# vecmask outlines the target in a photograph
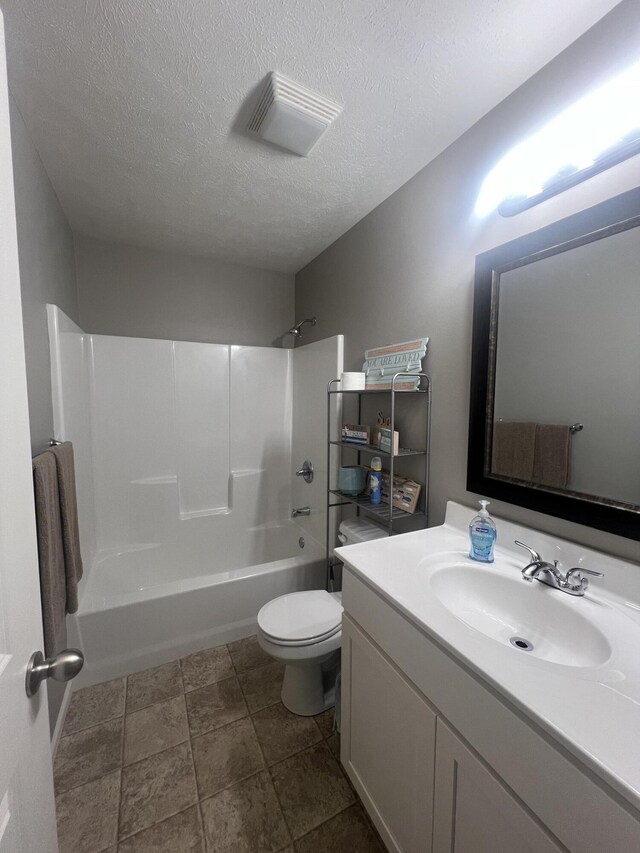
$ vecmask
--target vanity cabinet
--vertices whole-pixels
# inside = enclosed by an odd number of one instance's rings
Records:
[[[343,623],[343,678],[346,687],[343,700],[342,760],[369,813],[374,819],[389,849],[397,853],[492,853],[559,853],[566,849],[556,844],[504,784],[472,750],[460,740],[424,696],[347,616]]]
[[[397,853],[628,853],[640,850],[640,815],[601,780],[455,657],[346,566],[343,588],[342,705],[341,761],[390,852]]]
[[[455,734],[440,717],[437,722],[437,739],[435,777],[433,853],[536,853],[560,853],[567,850],[552,840],[548,833],[532,816],[528,810],[478,755]]]
[[[342,669],[344,683],[350,685],[343,702],[342,743],[347,743],[347,753],[342,759],[370,814],[376,816],[376,823],[385,825],[385,840],[392,843],[389,849],[404,853],[425,853],[424,838],[431,838],[436,732],[436,713],[420,693],[386,658],[352,621],[345,617],[343,624]]]

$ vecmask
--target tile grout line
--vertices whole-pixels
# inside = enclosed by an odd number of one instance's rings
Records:
[[[118,715],[92,724],[82,729],[63,736],[60,738],[59,743],[87,732],[98,727],[107,725],[124,717],[124,715]]]
[[[120,838],[120,833],[122,806],[123,780],[124,768],[124,743],[126,720],[126,715],[128,697],[129,677],[125,677],[124,694],[123,736],[120,775],[120,783],[118,795],[118,807],[116,819],[116,851],[119,846]]]
[[[168,821],[188,811],[193,808],[197,808],[198,803],[192,803],[174,814],[170,815],[151,825],[142,829],[138,830],[132,834],[127,836],[116,843],[119,848],[120,844],[135,838],[141,834],[155,828]],[[112,845],[108,845],[104,850],[109,850]]]
[[[269,769],[274,768],[291,759],[296,757],[309,750],[320,745],[326,745],[326,741],[322,738],[320,740],[306,746],[284,757],[279,759],[271,764]],[[329,748],[329,752],[331,756],[335,761],[335,757]]]
[[[63,740],[81,733],[102,724],[110,722],[124,716],[124,711],[123,713],[119,713],[82,727],[62,734],[59,739],[59,743]]]
[[[344,810],[354,804],[352,803],[346,806],[335,814],[330,816],[308,832],[296,839],[284,813],[284,811],[278,790],[274,780],[272,770],[286,761],[299,755],[321,744],[327,744],[316,721],[314,720],[321,736],[320,741],[310,745],[284,758],[279,761],[274,763],[270,766],[266,763],[266,759],[256,731],[256,736],[264,758],[265,758],[266,768],[270,778],[282,816],[288,831],[291,838],[291,845],[295,848],[296,843],[315,829],[332,819]],[[327,745],[327,748],[332,757],[334,757]]]
[[[272,787],[284,826],[289,836],[289,842],[279,849],[281,851],[294,844],[294,840],[283,812],[281,803],[276,790],[267,760],[254,723],[253,716],[249,709],[245,693],[234,661],[227,644],[227,649],[247,712],[245,716],[238,719],[249,719],[263,762],[263,767],[242,779],[238,779],[218,791],[204,797],[200,797],[200,787],[196,776],[196,783],[199,798],[198,806],[202,823],[202,830],[205,847],[208,851],[208,843],[204,826],[204,816],[202,812],[202,804],[205,800],[212,799],[224,791],[266,772]],[[232,724],[238,720],[213,729],[209,731],[217,731]],[[243,672],[251,672],[261,667],[253,667]],[[194,739],[189,726],[190,740]],[[211,732],[207,732],[195,737],[200,737]],[[257,713],[266,709],[258,709]],[[195,761],[194,763],[194,775],[195,773]]]
[[[263,758],[264,768],[267,774],[273,790],[280,813],[283,822],[288,834],[292,846],[294,844],[293,835],[286,819],[282,805],[271,773],[271,769],[268,763],[254,723],[252,715],[249,716],[256,740]],[[286,849],[287,845],[280,849]]]
[[[196,770],[191,734],[189,723],[187,718],[187,729],[189,737],[187,741],[191,760],[196,799],[195,806],[199,822],[202,845],[205,851],[208,846],[205,831],[203,813],[202,815],[200,792]]]
[[[118,845],[123,842],[144,831],[149,830],[158,825],[170,819],[175,817],[190,808],[198,805],[198,799],[183,808],[165,816],[160,820],[139,829],[123,837],[118,839]],[[185,741],[174,746],[181,746],[186,743],[191,755],[191,746],[190,741]],[[196,785],[196,797],[198,793],[197,784]],[[167,750],[162,750],[165,752],[174,747],[169,747]],[[153,757],[161,753],[156,753]],[[195,768],[194,770],[194,777],[195,775]],[[118,834],[120,837],[120,832]]]
[[[306,832],[293,842],[294,845],[301,841],[308,836],[319,829],[327,823],[333,820],[342,813],[355,806],[360,808],[366,817],[366,812],[359,798],[357,800],[343,807],[335,813],[319,824]]]
[[[216,684],[221,684],[227,681],[234,680],[240,682],[238,677],[234,672],[233,674],[225,676],[217,680],[210,682],[204,684],[194,688],[188,689],[184,688],[183,693],[184,696],[188,696],[205,689],[211,687]]]
[[[75,785],[73,785],[63,790],[55,790],[55,780],[54,782],[54,797],[62,796],[90,784],[92,784],[109,775],[122,769],[122,764],[120,763],[110,769],[100,773],[98,776],[88,779]]]

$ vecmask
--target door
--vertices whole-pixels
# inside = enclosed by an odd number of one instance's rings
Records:
[[[526,807],[469,747],[468,748],[439,717],[437,723],[433,853],[530,853],[567,853],[566,848],[551,835]]]
[[[31,699],[27,698],[25,690],[25,669],[32,652],[43,647],[33,493],[16,230],[3,19],[0,13],[0,431],[2,446],[0,469],[0,853],[53,853],[57,850],[46,688],[42,689]]]

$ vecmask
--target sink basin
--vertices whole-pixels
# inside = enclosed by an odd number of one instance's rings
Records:
[[[530,655],[552,663],[576,667],[593,667],[605,663],[611,655],[611,648],[604,634],[587,618],[579,613],[580,604],[587,605],[588,601],[578,598],[570,598],[563,593],[535,581],[528,585],[517,571],[514,577],[504,575],[495,569],[459,562],[440,566],[430,573],[429,582],[433,595],[458,619],[488,637],[504,645],[511,645],[516,653]]]

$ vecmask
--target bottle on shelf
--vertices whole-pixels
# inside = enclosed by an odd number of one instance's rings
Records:
[[[376,456],[371,459],[371,467],[369,485],[370,483],[370,502],[373,504],[379,504],[381,501],[382,467],[380,457]]]

